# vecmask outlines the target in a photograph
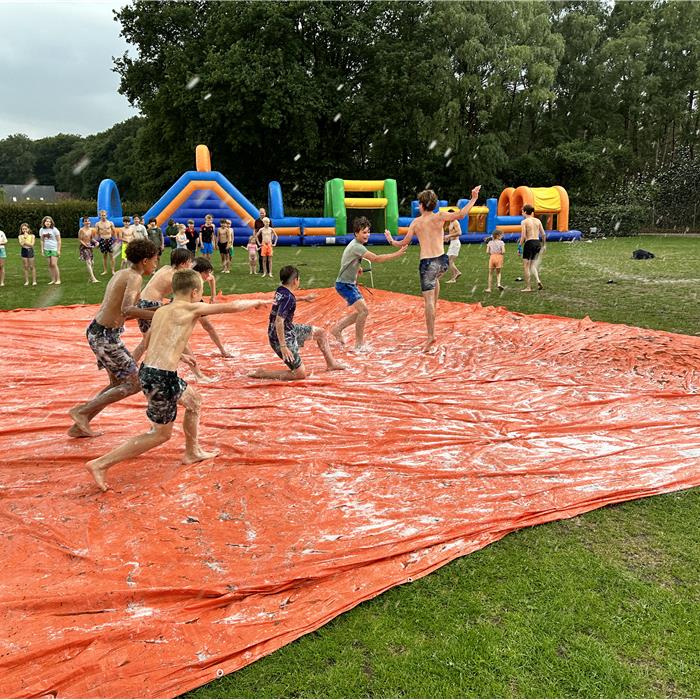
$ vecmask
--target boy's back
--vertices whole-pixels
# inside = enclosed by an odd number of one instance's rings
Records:
[[[443,230],[444,220],[437,214],[433,212],[423,212],[418,218],[414,219],[409,228],[409,232],[412,232],[418,239],[420,246],[420,259],[440,257],[444,254],[444,235]]]
[[[168,264],[158,270],[149,281],[141,293],[141,299],[149,301],[161,301],[172,294],[172,279],[176,269]]]

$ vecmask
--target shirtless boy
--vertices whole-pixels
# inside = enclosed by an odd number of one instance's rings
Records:
[[[320,328],[305,324],[297,324],[293,323],[297,300],[310,302],[317,298],[317,294],[296,297],[295,292],[299,289],[300,281],[298,268],[291,266],[284,266],[280,271],[281,284],[276,291],[268,323],[268,341],[275,354],[282,359],[289,369],[279,371],[259,370],[247,375],[254,378],[285,380],[300,380],[309,377],[298,350],[311,336],[316,341],[326,361],[328,371],[346,369],[334,360],[326,331]]]
[[[90,226],[90,219],[87,217],[83,217],[83,225],[79,230],[78,234],[79,244],[79,257],[86,265],[89,275],[90,283],[99,283],[94,275],[93,268],[94,229]]]
[[[172,281],[174,273],[192,268],[194,263],[192,251],[177,248],[171,252],[170,265],[162,267],[151,279],[141,292],[137,306],[141,308],[155,310],[163,305],[163,300],[173,294]],[[134,361],[138,362],[148,346],[149,342],[148,336],[151,325],[151,319],[138,319],[138,326],[145,337],[133,352]],[[223,357],[231,358],[231,354],[226,351],[214,327],[208,319],[202,318],[200,322],[219,349]],[[199,379],[203,378],[189,348],[186,348],[184,360],[193,368]],[[197,270],[204,282],[206,275]],[[201,266],[203,259],[197,259]]]
[[[263,264],[263,277],[267,275],[272,279],[272,263],[273,247],[277,246],[278,237],[276,232],[270,225],[270,219],[264,216],[263,221],[264,225],[257,233],[258,240],[261,246],[261,253]]]
[[[394,253],[378,255],[369,251],[366,247],[370,234],[370,221],[365,217],[356,217],[353,222],[354,238],[346,247],[342,255],[340,270],[335,285],[336,292],[347,302],[350,312],[335,324],[330,333],[343,345],[342,333],[345,328],[355,325],[355,351],[360,352],[366,350],[364,343],[364,329],[368,314],[368,307],[357,285],[357,278],[363,259],[372,263],[393,260],[405,254],[407,247],[402,247]]]
[[[100,217],[95,226],[96,233],[99,243],[99,249],[103,256],[103,270],[102,275],[107,275],[107,262],[109,259],[111,266],[111,273],[114,274],[115,270],[114,259],[112,256],[112,249],[117,238],[117,232],[113,223],[107,219],[107,214],[106,210],[99,211]]]
[[[177,366],[197,321],[208,315],[238,312],[268,304],[271,300],[244,300],[214,305],[201,303],[203,285],[200,275],[191,269],[175,272],[172,279],[173,302],[157,310],[153,318],[151,338],[144,362],[137,375],[149,404],[146,413],[152,428],[147,432],[131,438],[119,447],[99,458],[90,461],[85,465],[101,490],[106,491],[105,473],[111,466],[144,453],[168,441],[171,437],[178,404],[186,408],[183,423],[185,441],[184,464],[191,464],[217,456],[218,451],[205,452],[197,441],[202,396],[177,376]]]
[[[102,304],[95,317],[86,330],[87,340],[98,361],[98,368],[107,370],[110,384],[98,393],[96,397],[84,403],[75,406],[68,412],[75,423],[67,433],[72,437],[93,437],[100,434],[90,428],[90,421],[107,406],[138,392],[140,388],[136,363],[120,338],[126,317],[150,319],[155,311],[139,308],[135,304],[142,285],[142,276],[152,274],[157,264],[157,248],[148,240],[133,241],[127,248],[127,257],[131,267],[119,271],[113,276],[107,286]]]
[[[531,274],[533,274],[537,282],[538,290],[544,289],[539,276],[540,253],[546,249],[546,235],[541,221],[534,217],[534,207],[528,204],[523,206],[522,213],[525,218],[521,223],[521,232],[519,243],[522,248],[523,265],[524,269],[525,287],[520,291],[531,292]]]
[[[444,253],[443,228],[445,223],[465,218],[477,199],[481,186],[477,186],[472,191],[470,200],[463,208],[455,212],[441,211],[434,213],[438,200],[434,190],[423,190],[418,196],[420,216],[413,220],[406,235],[400,240],[394,240],[389,232],[384,232],[388,242],[395,246],[408,246],[415,235],[420,245],[420,257],[419,272],[421,288],[424,300],[427,339],[421,350],[426,353],[435,341],[435,321],[440,288],[439,280],[449,267],[448,256]]]
[[[233,233],[230,221],[223,218],[220,222],[220,226],[217,237],[217,243],[222,263],[222,268],[221,272],[225,274],[230,274],[231,258],[231,253],[233,249]]]

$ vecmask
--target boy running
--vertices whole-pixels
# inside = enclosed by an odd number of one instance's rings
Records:
[[[357,276],[361,269],[361,264],[363,259],[373,262],[384,262],[398,258],[405,254],[407,248],[403,247],[394,253],[378,255],[365,248],[370,235],[370,221],[365,217],[358,217],[353,220],[354,239],[346,247],[342,255],[340,269],[335,285],[336,291],[347,303],[350,308],[350,313],[340,320],[331,330],[331,334],[343,345],[342,333],[345,328],[355,324],[355,352],[365,351],[364,340],[364,329],[368,313],[368,307],[357,285]]]
[[[421,289],[424,300],[427,339],[421,349],[426,353],[435,341],[435,321],[440,288],[439,280],[449,267],[448,256],[444,253],[443,240],[443,223],[465,218],[476,201],[481,187],[477,186],[472,191],[470,201],[458,212],[435,211],[438,200],[434,190],[423,190],[418,196],[420,216],[413,220],[406,235],[399,241],[394,239],[388,231],[384,233],[388,242],[395,246],[408,246],[415,235],[420,245],[420,257],[419,272]]]
[[[151,339],[144,362],[138,373],[138,380],[148,401],[147,416],[151,422],[151,430],[132,438],[102,457],[90,461],[85,465],[101,490],[106,492],[105,473],[111,466],[144,453],[168,441],[171,437],[179,403],[186,409],[183,424],[185,440],[184,464],[191,464],[217,456],[218,451],[205,452],[197,441],[201,403],[201,395],[177,376],[177,366],[197,321],[208,315],[238,312],[268,304],[269,300],[245,300],[215,305],[201,303],[203,284],[200,275],[191,269],[175,272],[172,281],[174,301],[155,312],[151,330]]]
[[[316,341],[326,361],[328,371],[346,369],[336,362],[332,355],[327,334],[323,329],[309,325],[293,323],[297,300],[310,302],[317,298],[316,294],[296,297],[294,292],[299,289],[300,281],[298,269],[292,266],[284,266],[280,271],[281,284],[276,291],[269,319],[268,330],[268,341],[274,352],[282,359],[289,369],[285,371],[259,370],[247,375],[254,378],[285,380],[299,380],[304,379],[311,374],[307,372],[299,353],[299,348],[312,336]]]
[[[139,240],[131,243],[127,248],[127,257],[131,267],[119,271],[113,276],[107,286],[102,304],[95,317],[86,330],[87,340],[97,359],[98,368],[107,370],[110,384],[98,393],[96,397],[84,403],[74,406],[68,413],[75,422],[68,432],[71,437],[93,437],[100,434],[90,428],[90,421],[107,406],[138,392],[140,388],[136,363],[121,339],[126,317],[150,319],[155,311],[136,307],[136,301],[141,288],[142,276],[152,274],[157,265],[157,248],[148,240]]]

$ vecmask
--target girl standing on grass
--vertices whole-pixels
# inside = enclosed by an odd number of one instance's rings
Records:
[[[61,240],[60,231],[56,228],[53,220],[50,216],[46,216],[42,221],[42,227],[39,232],[41,244],[42,255],[48,259],[48,266],[51,280],[48,284],[60,285],[61,284],[58,260],[61,254]]]
[[[4,232],[0,230],[0,287],[4,286],[5,268],[5,260],[7,256],[6,249],[7,238]]]
[[[34,249],[35,241],[35,236],[31,233],[31,229],[27,223],[21,223],[18,239],[20,246],[20,252],[23,264],[23,268],[25,280],[24,286],[29,286],[29,272],[31,269],[32,281],[32,286],[37,286],[36,278],[35,255]]]

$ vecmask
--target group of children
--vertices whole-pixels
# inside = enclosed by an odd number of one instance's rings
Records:
[[[50,279],[49,285],[60,285],[61,281],[58,260],[61,254],[61,239],[60,232],[55,226],[53,219],[47,215],[42,221],[41,226],[38,232],[39,236],[41,255],[47,259]],[[31,277],[31,286],[36,286],[37,282],[36,277],[35,254],[36,237],[27,223],[22,223],[19,230],[18,241],[20,248],[20,254],[23,264],[24,280],[24,286],[29,286]],[[5,261],[8,257],[6,248],[8,241],[5,233],[0,231],[0,287],[4,286],[5,278]]]
[[[441,278],[452,266],[452,278],[457,280],[454,246],[444,254],[445,226],[450,237],[450,224],[467,216],[479,193],[480,186],[473,188],[470,201],[459,210],[435,212],[437,197],[431,189],[418,194],[420,215],[412,222],[406,235],[400,241],[385,230],[386,241],[400,250],[380,255],[367,250],[371,223],[363,216],[354,220],[354,237],[343,252],[335,288],[349,309],[327,332],[319,327],[294,322],[297,301],[312,302],[317,294],[297,295],[301,280],[298,268],[289,265],[280,269],[280,284],[272,298],[202,305],[203,282],[210,282],[214,301],[215,283],[210,259],[204,254],[198,259],[185,247],[172,250],[170,264],[156,272],[160,249],[149,239],[132,240],[124,250],[130,266],[117,272],[108,284],[101,307],[85,332],[100,367],[107,370],[111,382],[92,399],[71,409],[70,414],[74,422],[67,433],[73,437],[94,437],[91,421],[103,408],[142,389],[148,401],[147,413],[152,429],[86,464],[99,487],[106,491],[105,473],[112,465],[146,452],[170,439],[178,405],[184,406],[185,464],[213,457],[216,452],[205,452],[197,442],[201,395],[177,375],[179,361],[187,362],[200,380],[202,375],[188,343],[195,324],[200,321],[225,358],[230,356],[206,316],[230,313],[271,304],[267,333],[270,347],[286,366],[286,370],[255,370],[247,376],[260,379],[299,380],[309,376],[299,352],[307,340],[314,339],[323,355],[328,371],[345,369],[334,358],[330,342],[331,336],[344,346],[343,331],[354,326],[354,351],[365,352],[364,331],[369,309],[358,284],[363,259],[373,263],[388,262],[402,257],[415,236],[420,247],[419,277],[424,303],[427,338],[421,348],[426,353],[435,341],[435,325]],[[534,261],[538,256],[545,236],[540,222],[526,209],[521,234],[528,288],[531,271],[542,288]],[[502,289],[500,277],[505,247],[498,233],[489,244],[489,291],[494,270],[498,287]],[[131,355],[121,339],[126,318],[136,318],[144,338]],[[142,276],[154,274],[142,291]],[[162,302],[167,296],[173,297],[169,305]]]

